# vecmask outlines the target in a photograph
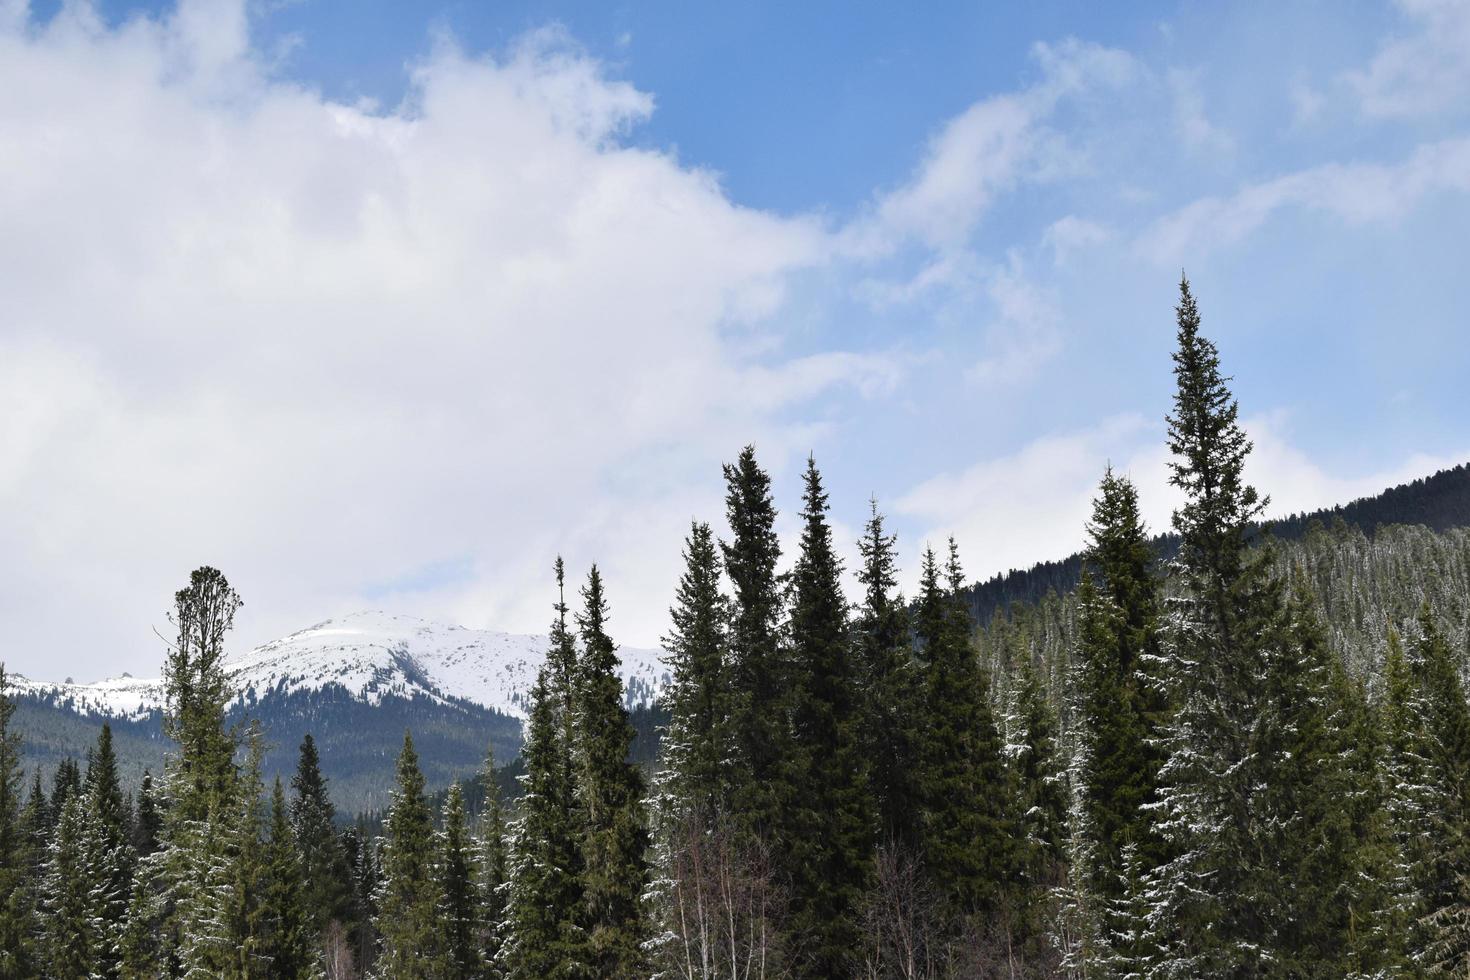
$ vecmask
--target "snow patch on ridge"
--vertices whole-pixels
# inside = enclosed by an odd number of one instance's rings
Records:
[[[388,695],[466,700],[524,720],[527,699],[549,643],[545,637],[473,629],[371,610],[325,621],[262,645],[226,662],[226,670],[240,699],[258,701],[274,693],[314,692],[336,683],[354,697],[375,705]],[[13,675],[15,690],[50,698],[81,713],[137,719],[162,706],[162,680],[119,677],[88,684],[38,682]],[[661,650],[621,647],[618,652],[629,707],[648,704],[670,681]]]

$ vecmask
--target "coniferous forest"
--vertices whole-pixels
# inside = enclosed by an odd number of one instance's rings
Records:
[[[200,567],[175,595],[166,664],[168,763],[135,788],[123,786],[108,726],[84,759],[62,764],[49,786],[22,766],[22,739],[0,667],[0,977],[468,978],[1297,978],[1470,976],[1470,705],[1467,701],[1470,533],[1451,527],[1296,527],[1281,541],[1265,520],[1271,491],[1246,479],[1251,451],[1227,377],[1186,280],[1180,286],[1167,435],[1171,483],[1183,497],[1168,529],[1144,526],[1136,486],[1120,472],[1100,472],[1076,588],[976,615],[959,541],[925,549],[914,596],[899,593],[898,545],[875,501],[859,542],[860,567],[844,570],[829,514],[829,486],[808,461],[795,554],[782,554],[771,480],[749,446],[724,468],[725,521],[690,526],[664,641],[672,674],[656,759],[648,762],[617,677],[616,583],[554,566],[552,620],[511,784],[489,750],[478,778],[435,795],[405,732],[389,809],[370,820],[337,811],[311,734],[288,784],[261,776],[266,731],[230,723],[225,654],[240,598],[219,569]]]

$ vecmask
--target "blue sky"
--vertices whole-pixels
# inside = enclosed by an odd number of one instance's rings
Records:
[[[0,625],[14,641],[13,668],[39,676],[153,671],[166,597],[196,563],[218,563],[246,595],[242,645],[367,605],[474,625],[532,631],[545,626],[549,556],[603,563],[627,642],[657,641],[690,517],[720,520],[719,462],[755,440],[789,512],[808,451],[828,475],[840,537],[850,543],[874,494],[900,530],[910,575],[921,544],[954,532],[977,576],[1075,549],[1092,486],[1108,460],[1135,476],[1153,524],[1168,522],[1161,442],[1177,277],[1187,268],[1258,445],[1252,476],[1283,512],[1335,502],[1468,458],[1465,230],[1470,220],[1470,2],[1100,5],[1096,4],[584,4],[187,0],[177,5],[10,3],[0,11],[0,275],[10,314],[0,321],[0,539],[15,558],[0,585]],[[87,627],[60,630],[80,604],[92,611]]]

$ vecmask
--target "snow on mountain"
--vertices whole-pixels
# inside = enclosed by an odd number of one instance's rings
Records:
[[[466,700],[518,718],[526,717],[526,699],[548,646],[546,637],[477,630],[380,612],[362,612],[316,624],[227,660],[226,670],[243,700],[261,700],[273,692],[315,691],[335,682],[359,699],[375,704],[388,695]],[[81,713],[137,718],[162,705],[162,680],[124,676],[89,684],[37,682],[14,676],[16,689],[45,697]],[[661,650],[621,647],[618,652],[629,706],[648,704],[669,681]]]

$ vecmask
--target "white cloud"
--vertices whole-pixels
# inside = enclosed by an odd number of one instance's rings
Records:
[[[1159,264],[1175,266],[1201,251],[1233,244],[1248,236],[1280,210],[1294,208],[1321,211],[1353,224],[1389,220],[1402,216],[1432,194],[1443,191],[1470,192],[1470,139],[1458,138],[1420,145],[1407,159],[1395,164],[1326,164],[1245,187],[1228,197],[1204,197],[1156,220],[1137,240],[1141,253]]]
[[[1347,74],[1346,79],[1359,98],[1363,112],[1370,117],[1416,117],[1463,109],[1470,94],[1470,3],[1465,0],[1398,0],[1397,5],[1412,27],[1409,32],[1385,42],[1365,69]]]
[[[1185,147],[1196,153],[1218,155],[1231,153],[1235,144],[1230,135],[1211,122],[1206,113],[1198,72],[1171,69],[1166,78],[1173,97],[1175,126]]]
[[[1067,215],[1049,225],[1042,237],[1042,244],[1052,250],[1054,263],[1064,266],[1072,253],[1106,243],[1114,237],[1111,229],[1099,223],[1072,215]]]
[[[42,25],[9,8],[0,40],[0,278],[6,313],[0,344],[0,609],[11,667],[47,676],[59,651],[77,676],[156,669],[160,647],[150,634],[188,570],[205,561],[222,566],[246,597],[239,642],[257,642],[381,595],[405,611],[502,628],[541,631],[548,620],[549,559],[562,550],[574,569],[600,559],[611,574],[616,636],[646,644],[661,632],[687,518],[720,513],[718,463],[754,437],[767,457],[809,448],[813,429],[781,421],[792,405],[839,385],[879,395],[893,386],[903,365],[876,355],[827,350],[790,358],[777,347],[749,355],[751,330],[781,306],[791,273],[828,259],[830,240],[822,225],[734,206],[710,175],[619,139],[653,110],[650,96],[610,77],[556,33],[537,33],[496,59],[469,56],[444,42],[414,70],[411,98],[389,112],[340,103],[277,79],[250,41],[242,2],[185,2],[173,16],[106,28],[78,4]],[[442,569],[443,582],[395,595],[381,589],[413,568]]]
[[[1040,288],[1027,275],[1019,257],[1012,252],[1005,266],[993,270],[986,280],[985,289],[997,315],[986,331],[988,351],[968,370],[967,376],[972,383],[988,387],[1017,384],[1032,379],[1042,366],[1061,349],[1061,314]]]
[[[1026,89],[980,100],[949,121],[931,140],[921,162],[907,182],[878,198],[873,213],[847,229],[848,248],[858,254],[882,254],[909,240],[940,250],[960,248],[997,196],[1024,181],[1044,180],[1075,168],[1077,151],[1046,123],[1061,100],[1124,84],[1137,72],[1133,59],[1125,52],[1069,39],[1057,45],[1036,44],[1031,54],[1041,69],[1041,80]]]

